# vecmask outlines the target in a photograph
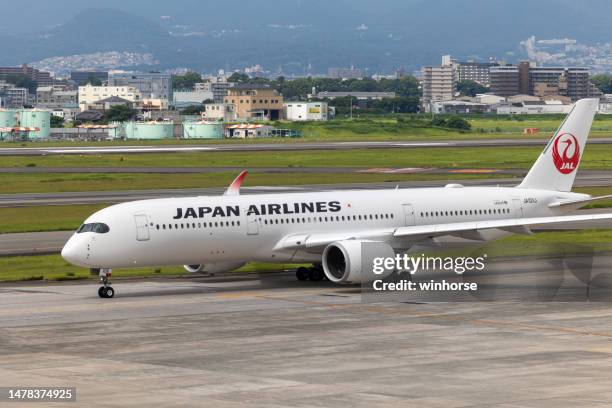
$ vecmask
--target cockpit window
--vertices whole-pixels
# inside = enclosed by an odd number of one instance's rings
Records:
[[[84,224],[79,227],[76,232],[78,233],[91,232],[102,234],[107,233],[111,230],[110,229],[107,224],[101,223],[91,223],[87,224]]]

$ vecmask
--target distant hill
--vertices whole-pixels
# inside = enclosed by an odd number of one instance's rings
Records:
[[[225,67],[236,68],[258,63],[269,69],[281,68],[288,73],[304,74],[311,63],[314,72],[325,72],[329,66],[349,66],[368,67],[371,72],[392,70],[398,67],[416,69],[422,65],[439,63],[441,53],[449,53],[459,58],[485,59],[494,56],[511,60],[522,56],[518,43],[532,35],[542,38],[574,38],[587,43],[612,41],[608,15],[612,15],[612,2],[605,0],[578,2],[574,0],[397,0],[255,0],[232,3],[231,9],[199,0],[185,0],[166,3],[137,0],[108,0],[104,3],[118,9],[89,9],[77,0],[56,0],[51,8],[46,0],[31,0],[27,9],[7,4],[11,17],[0,31],[0,65],[12,65],[40,60],[49,57],[107,51],[129,51],[152,54],[163,63],[160,68],[187,67],[207,71]],[[20,31],[19,18],[39,24],[40,32]]]

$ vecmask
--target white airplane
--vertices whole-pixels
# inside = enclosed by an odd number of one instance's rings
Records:
[[[68,241],[60,254],[70,263],[97,271],[101,277],[100,297],[111,298],[115,293],[109,282],[112,268],[183,265],[188,272],[215,272],[233,270],[250,261],[274,262],[313,263],[313,268],[301,268],[296,272],[299,280],[320,280],[325,277],[336,284],[361,282],[361,242],[383,242],[387,254],[404,253],[416,244],[433,243],[445,236],[461,237],[467,240],[488,241],[513,233],[530,233],[529,226],[536,225],[612,219],[612,214],[564,215],[592,201],[610,197],[593,197],[571,191],[598,103],[598,99],[583,99],[578,102],[554,135],[521,184],[515,187],[468,187],[452,184],[439,188],[368,190],[270,194],[240,196],[239,188],[247,172],[242,173],[231,185],[223,196],[206,196],[144,200],[113,205],[90,216]]]

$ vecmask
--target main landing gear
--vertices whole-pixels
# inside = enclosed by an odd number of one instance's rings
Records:
[[[104,298],[113,298],[115,293],[114,289],[110,286],[111,282],[110,283],[110,278],[112,274],[112,270],[110,269],[101,268],[99,271],[100,281],[103,286],[98,289],[98,293],[99,297]]]
[[[325,275],[321,265],[316,264],[309,268],[303,267],[299,267],[296,271],[296,278],[300,281],[308,281],[306,280],[315,281],[321,281],[325,279]]]

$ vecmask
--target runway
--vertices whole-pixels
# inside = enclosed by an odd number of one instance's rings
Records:
[[[612,355],[610,322],[612,315],[610,303],[580,301],[565,303],[502,303],[475,301],[467,303],[362,303],[359,288],[333,286],[328,283],[298,283],[291,274],[280,274],[170,280],[116,280],[117,297],[111,300],[97,298],[95,283],[3,285],[0,289],[0,385],[76,387],[77,406],[123,407],[178,406],[244,407],[470,407],[608,407],[612,396]],[[523,271],[541,272],[542,264],[530,259],[507,263],[516,293],[533,284]]]
[[[133,154],[156,153],[205,152],[273,151],[286,151],[332,149],[337,150],[360,149],[418,148],[445,147],[500,147],[523,146],[545,146],[549,138],[539,138],[537,139],[498,139],[407,141],[361,141],[339,142],[303,142],[299,141],[291,142],[265,143],[224,143],[169,145],[120,145],[121,141],[112,146],[74,146],[70,145],[57,147],[0,147],[0,155],[23,156],[86,154]],[[588,141],[589,144],[612,144],[612,138],[606,137],[602,138],[593,138]]]
[[[43,193],[0,194],[0,208],[30,206],[86,204],[109,203],[110,204],[144,199],[206,195],[220,195],[225,191],[225,187],[189,189],[124,190],[120,191],[108,191]],[[511,177],[483,179],[413,181],[378,183],[321,184],[313,185],[264,186],[242,187],[241,192],[245,194],[253,194],[291,192],[304,192],[338,190],[365,189],[440,187],[450,183],[457,183],[467,186],[514,186],[520,183],[520,178],[525,174],[522,170],[515,171],[501,172]],[[612,172],[602,171],[580,171],[576,178],[575,187],[589,187],[612,186]],[[357,171],[382,173],[383,174],[394,174],[398,173],[397,169],[362,169]],[[451,173],[460,174],[461,170],[450,169],[444,169],[440,172],[446,174]],[[291,172],[295,169],[287,169],[283,168],[278,170]]]

